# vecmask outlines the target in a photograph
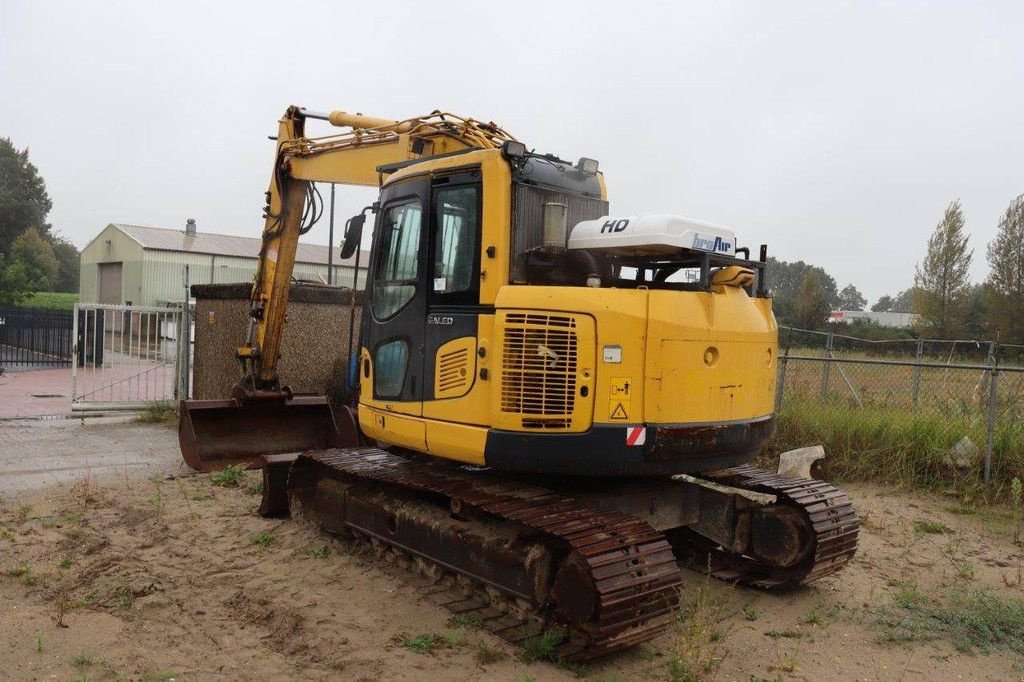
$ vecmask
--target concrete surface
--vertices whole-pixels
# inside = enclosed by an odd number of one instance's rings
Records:
[[[72,484],[86,477],[96,480],[145,477],[157,472],[184,474],[190,471],[183,463],[178,447],[176,431],[168,426],[136,423],[125,417],[96,417],[87,419],[73,418],[0,421],[0,495],[12,497],[22,492],[54,484]]]
[[[15,372],[6,370],[0,377],[0,419],[54,415],[65,415],[70,413],[71,397],[71,368],[54,368]]]

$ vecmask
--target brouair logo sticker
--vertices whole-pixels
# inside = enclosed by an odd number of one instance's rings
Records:
[[[728,253],[732,251],[732,243],[723,239],[719,236],[714,237],[714,239],[707,238],[695,233],[692,245],[693,248],[707,251]]]

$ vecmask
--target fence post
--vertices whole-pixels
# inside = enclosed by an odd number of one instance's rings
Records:
[[[991,368],[989,372],[990,388],[988,404],[987,425],[987,437],[985,454],[983,479],[985,484],[990,484],[992,459],[994,444],[994,435],[997,410],[997,402],[998,354],[996,342],[989,342],[989,359]]]
[[[784,393],[785,381],[788,358],[789,348],[787,344],[782,356],[779,360],[775,406],[775,411],[778,412],[781,408]]]
[[[915,359],[917,363],[914,368],[912,390],[912,406],[916,409],[918,405],[921,374],[921,368],[920,364],[923,358],[923,339],[919,338],[917,343]]]
[[[834,336],[833,332],[828,332],[826,339],[826,358],[823,364],[822,374],[821,391],[820,398],[822,403],[826,402],[829,384],[830,364],[830,359],[832,356],[832,352]]]

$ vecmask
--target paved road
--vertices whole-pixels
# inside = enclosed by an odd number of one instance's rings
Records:
[[[190,470],[181,461],[175,430],[165,426],[134,423],[123,417],[98,417],[85,419],[0,420],[0,495],[13,496],[20,492],[59,483],[72,484],[87,476],[95,481],[123,477],[136,478],[148,476],[156,472],[184,473]]]

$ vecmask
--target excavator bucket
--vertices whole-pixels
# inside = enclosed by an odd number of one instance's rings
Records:
[[[179,444],[185,462],[194,469],[204,472],[215,471],[231,465],[241,465],[254,468],[259,466],[259,458],[264,455],[355,445],[358,441],[352,417],[344,419],[340,432],[328,400],[319,396],[297,396],[286,400],[256,400],[240,402],[236,399],[182,401],[179,425]]]

